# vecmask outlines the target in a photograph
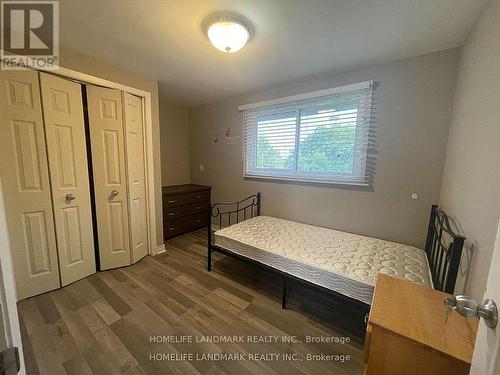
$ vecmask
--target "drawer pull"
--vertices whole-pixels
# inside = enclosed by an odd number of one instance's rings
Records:
[[[173,216],[176,214],[174,213],[168,213],[168,216]]]
[[[174,203],[177,201],[173,200],[169,200],[168,203]]]
[[[197,222],[197,223],[201,223],[202,220],[198,219]]]
[[[202,196],[201,195],[197,195],[197,199],[200,199]]]
[[[172,227],[167,229],[170,231],[176,230],[174,229],[176,228]]]
[[[199,206],[195,208],[198,210],[200,210],[202,208]]]

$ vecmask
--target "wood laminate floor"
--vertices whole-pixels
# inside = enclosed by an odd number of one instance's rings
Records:
[[[61,289],[18,302],[26,364],[28,374],[192,374],[356,374],[362,374],[361,338],[363,330],[359,313],[337,303],[327,294],[296,285],[290,287],[289,309],[281,310],[281,280],[275,274],[247,266],[242,262],[215,253],[213,271],[206,272],[206,231],[201,231],[167,242],[167,253],[152,257],[147,257],[132,266],[98,273]],[[210,353],[243,353],[248,360],[250,354],[266,354],[270,356],[259,361],[162,361],[162,353],[170,353],[199,355]],[[307,360],[307,353],[341,354],[351,356],[348,362]],[[283,337],[296,336],[303,342],[289,343],[261,343],[249,342],[249,337],[257,336],[253,341],[272,336]],[[306,343],[306,336],[327,337],[350,337],[352,342],[348,344],[330,343]],[[195,342],[215,336],[244,336],[244,342],[222,343]],[[273,360],[269,353],[279,355],[297,353],[293,361]],[[155,342],[157,336],[162,336],[162,340],[173,336],[177,340],[191,337],[192,342]],[[158,360],[150,359],[153,354],[159,355]]]

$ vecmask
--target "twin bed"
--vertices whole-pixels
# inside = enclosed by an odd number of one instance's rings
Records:
[[[283,286],[282,307],[286,308],[288,281],[293,280],[326,290],[351,303],[367,307],[371,304],[376,276],[378,272],[394,276],[453,294],[464,238],[455,234],[451,229],[446,214],[436,206],[432,206],[425,251],[412,246],[374,238],[267,216],[260,216],[261,197],[259,193],[240,201],[216,203],[210,207],[209,217],[218,219],[220,229],[215,232],[212,243],[212,229],[208,229],[208,271],[212,266],[212,253],[217,252],[243,260],[249,263],[270,269],[283,276]]]

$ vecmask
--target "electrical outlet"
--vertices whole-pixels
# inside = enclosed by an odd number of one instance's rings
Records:
[[[411,197],[413,200],[417,200],[419,197],[420,196],[416,193],[412,193]]]
[[[199,169],[202,173],[203,172],[205,168],[204,165],[205,164],[201,164],[199,165]]]

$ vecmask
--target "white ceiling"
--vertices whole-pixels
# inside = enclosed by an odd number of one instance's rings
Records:
[[[276,86],[320,73],[343,71],[460,46],[465,39],[485,0],[65,0],[60,2],[61,22],[61,45],[90,56],[110,61],[117,65],[158,80],[161,97],[183,104],[191,106],[238,94]],[[243,50],[233,54],[224,54],[213,48],[201,30],[201,22],[205,16],[216,10],[231,10],[241,13],[254,24],[256,31],[254,38]]]

